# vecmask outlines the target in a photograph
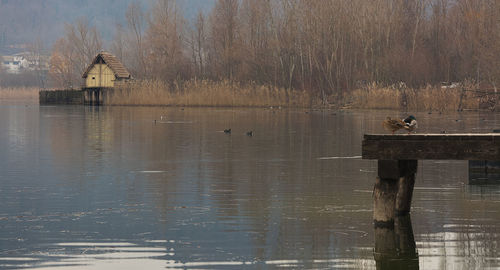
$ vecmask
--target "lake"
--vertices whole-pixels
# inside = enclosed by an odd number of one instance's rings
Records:
[[[404,221],[410,227],[403,233],[409,237],[404,241],[393,232],[375,233],[372,221],[372,191],[377,172],[377,161],[360,159],[363,133],[383,133],[381,123],[386,116],[403,117],[405,113],[385,111],[325,111],[265,109],[53,106],[1,103],[0,111],[0,268],[7,269],[326,269],[396,269],[406,266],[415,269],[471,269],[500,268],[500,180],[469,185],[467,161],[419,161],[410,219]],[[500,114],[487,112],[439,113],[416,112],[420,132],[487,132],[500,127]],[[406,251],[390,247],[390,241],[409,247]],[[231,128],[231,134],[222,131]]]

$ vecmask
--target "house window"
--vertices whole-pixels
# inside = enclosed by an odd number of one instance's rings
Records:
[[[14,61],[13,64],[15,65],[19,65],[20,62],[18,61]]]
[[[7,61],[4,62],[5,65],[9,65],[9,62]]]
[[[92,76],[92,80],[95,80],[95,76]]]

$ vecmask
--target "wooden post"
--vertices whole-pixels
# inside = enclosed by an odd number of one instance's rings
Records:
[[[105,90],[105,88],[101,87],[88,87],[90,88],[85,88],[81,91],[84,91],[84,104],[87,105],[96,106],[103,105],[106,97]]]
[[[102,105],[102,88],[97,88],[96,92],[97,94],[97,100],[96,105]]]
[[[374,208],[373,217],[375,227],[387,227],[392,228],[394,225],[394,219],[395,215],[404,215],[410,212],[411,202],[415,178],[415,174],[417,166],[417,160],[378,160],[378,176],[375,184],[373,193],[374,201]]]
[[[411,203],[415,180],[415,175],[417,168],[418,160],[399,160],[400,172],[401,175],[398,182],[398,190],[396,198],[395,207],[395,214],[400,217],[409,213],[411,209]]]
[[[375,227],[385,227],[392,228],[394,224],[394,216],[396,195],[398,190],[397,185],[397,180],[377,177],[373,192],[374,202],[374,208],[373,215],[374,223]]]

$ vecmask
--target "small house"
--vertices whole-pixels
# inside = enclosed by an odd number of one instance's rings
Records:
[[[115,86],[115,82],[120,81],[127,80],[131,78],[130,74],[120,61],[113,55],[107,52],[100,52],[94,59],[83,74],[82,76],[85,80],[85,88],[102,88],[100,87],[110,88]]]
[[[3,68],[5,68],[6,72],[12,74],[18,74],[29,65],[27,61],[23,56],[19,55],[13,55],[11,56],[3,56],[3,60],[1,64],[2,64]]]

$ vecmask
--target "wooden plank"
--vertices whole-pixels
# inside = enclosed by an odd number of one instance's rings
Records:
[[[83,104],[83,92],[79,90],[43,90],[39,92],[39,103],[43,105],[46,104]]]
[[[395,140],[427,140],[431,139],[436,140],[488,140],[492,138],[496,138],[496,139],[500,140],[500,133],[462,133],[442,134],[438,134],[429,133],[427,134],[393,134],[395,135],[389,134],[365,134],[363,139],[376,140],[388,140],[386,139]]]
[[[391,135],[365,134],[362,144],[362,155],[363,159],[395,160],[420,160],[424,159],[445,160],[500,160],[500,133],[486,133],[484,134],[420,134],[412,135],[401,134]]]

